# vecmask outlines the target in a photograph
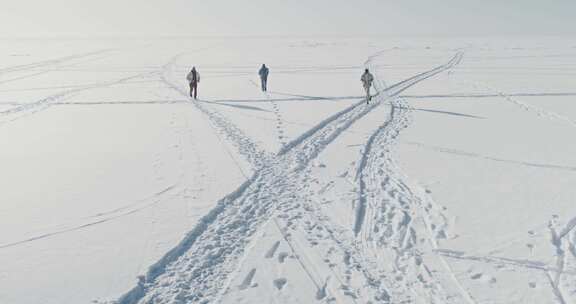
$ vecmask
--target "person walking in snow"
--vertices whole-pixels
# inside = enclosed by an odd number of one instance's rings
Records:
[[[198,84],[200,81],[200,75],[197,71],[195,67],[193,67],[191,71],[188,73],[187,78],[188,81],[190,86],[190,97],[192,97],[197,100],[197,96]]]
[[[263,92],[266,92],[267,90],[267,80],[269,72],[269,70],[264,63],[262,65],[259,71],[259,75],[261,80],[261,87]]]
[[[365,71],[363,75],[361,76],[361,80],[363,84],[363,86],[366,92],[366,99],[367,105],[371,99],[370,90],[372,83],[374,79],[373,75],[370,73],[368,69],[365,69]]]

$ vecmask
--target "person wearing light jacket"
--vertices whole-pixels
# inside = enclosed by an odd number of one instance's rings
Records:
[[[363,86],[366,92],[366,99],[367,105],[371,99],[370,90],[372,83],[374,79],[373,75],[370,73],[368,69],[365,69],[365,71],[363,75],[361,76],[361,80],[363,84]]]

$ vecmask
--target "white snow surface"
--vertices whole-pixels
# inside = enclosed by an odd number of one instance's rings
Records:
[[[576,303],[576,37],[509,37],[505,38],[250,38],[6,40],[0,53],[0,226],[0,304],[322,303]],[[185,76],[193,65],[202,74],[198,100],[190,99]],[[359,78],[366,67],[374,74],[376,95],[367,105]],[[257,71],[263,62],[270,67],[269,92],[260,92]]]

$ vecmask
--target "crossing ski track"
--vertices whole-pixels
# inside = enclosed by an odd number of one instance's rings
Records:
[[[156,71],[140,73],[110,81],[106,81],[77,86],[67,87],[63,90],[35,101],[27,103],[14,103],[13,107],[0,111],[0,127],[6,124],[22,118],[47,109],[53,105],[63,101],[77,93],[90,90],[104,88],[129,82],[136,79],[140,79],[153,74],[157,73]],[[22,76],[8,80],[0,81],[0,84],[23,79],[59,70],[51,67],[57,67],[67,63],[70,66],[77,65],[89,61],[101,59],[107,57],[109,53],[113,51],[112,49],[105,49],[86,53],[72,55],[50,60],[4,68],[0,70],[0,75],[32,70],[46,67],[51,68],[35,73]],[[83,58],[85,61],[75,61]]]
[[[28,73],[18,76],[7,79],[1,79],[0,84],[4,84],[27,79],[31,78],[52,72],[59,71],[64,68],[77,66],[81,64],[98,60],[108,57],[112,50],[106,49],[92,52],[64,57],[62,58],[24,65],[5,69],[4,72],[0,71],[0,76],[5,75],[9,75],[16,72],[25,72],[29,71],[32,73]]]
[[[402,98],[391,95],[389,99],[391,104],[388,120],[372,134],[365,145],[356,176],[359,184],[359,191],[356,209],[356,217],[353,229],[359,243],[361,253],[376,261],[396,261],[392,263],[374,263],[374,269],[379,269],[383,273],[396,273],[397,280],[391,296],[396,302],[417,303],[475,303],[474,299],[462,286],[446,262],[441,257],[424,255],[437,248],[437,239],[446,237],[447,221],[440,209],[421,187],[409,180],[395,163],[391,150],[399,133],[410,124],[410,106]],[[461,61],[463,53],[459,52],[447,64],[425,73],[419,74],[422,80],[441,72],[451,69]],[[431,270],[433,265],[442,265],[449,278],[438,278]],[[385,85],[382,81],[376,80],[376,88],[382,92]],[[445,281],[451,281],[453,285],[446,288]]]
[[[112,51],[112,49],[104,49],[90,52],[84,53],[75,54],[57,58],[31,63],[0,68],[0,75],[11,73],[31,70],[41,68],[51,67],[55,65],[66,63],[73,60],[104,54]]]
[[[137,285],[115,303],[124,304],[147,303],[211,303],[219,298],[249,247],[250,243],[256,240],[260,228],[272,220],[276,221],[272,214],[299,208],[305,195],[300,193],[302,182],[309,178],[308,164],[346,129],[384,102],[397,100],[399,94],[410,87],[456,65],[463,55],[459,53],[447,63],[388,87],[381,83],[376,87],[383,92],[371,104],[365,105],[364,99],[322,121],[310,130],[283,146],[276,156],[268,156],[239,129],[217,112],[207,108],[197,102],[192,103],[210,120],[216,131],[225,135],[254,168],[254,173],[236,190],[219,201],[213,209],[199,221],[195,228],[188,233],[180,243],[149,268],[145,276],[140,277]],[[404,120],[403,115],[393,114],[387,123],[376,131],[373,142],[389,137],[402,129]],[[170,73],[175,67],[178,55],[164,67],[161,77],[164,83],[187,97],[187,92],[176,85]],[[368,148],[364,154],[365,169],[359,170],[359,177],[370,173],[373,162],[368,160],[373,153]],[[401,175],[391,171],[402,191],[407,192],[409,188],[402,183]],[[334,232],[331,237],[342,244],[354,242]],[[382,301],[392,303],[388,290],[379,290]],[[359,264],[371,282],[375,282],[377,277],[371,275],[369,267]],[[431,210],[421,218],[427,224],[425,228],[430,229]],[[363,259],[355,256],[354,247],[350,247],[348,261]],[[371,227],[366,224],[356,226],[359,232],[368,230],[362,227]],[[321,214],[310,212],[309,216],[324,218]],[[320,295],[324,294],[322,284],[318,284]],[[400,107],[401,111],[408,112],[409,107]],[[411,233],[404,233],[404,243]],[[391,111],[399,111],[394,106]],[[413,206],[414,211],[421,206]]]
[[[47,109],[53,105],[66,99],[77,93],[90,90],[108,87],[128,82],[134,79],[142,78],[157,72],[146,72],[144,73],[139,73],[131,76],[120,78],[115,80],[102,82],[79,87],[67,90],[64,90],[36,101],[16,106],[0,112],[0,127],[6,124],[30,115]]]

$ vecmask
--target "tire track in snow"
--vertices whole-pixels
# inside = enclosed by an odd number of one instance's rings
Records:
[[[217,204],[181,242],[150,268],[147,274],[139,280],[138,285],[119,299],[118,303],[124,304],[143,303],[155,303],[155,304],[180,302],[193,303],[208,303],[218,295],[227,277],[233,273],[246,248],[260,227],[269,220],[274,211],[280,206],[295,204],[300,186],[298,182],[308,164],[329,144],[354,123],[380,104],[376,102],[366,106],[364,101],[360,101],[322,121],[316,126],[286,145],[275,158],[266,163],[235,191],[222,199]],[[425,73],[393,87],[393,93],[397,94],[420,81],[432,76]],[[181,89],[167,81],[169,85],[185,94]],[[211,112],[204,112],[210,116]]]

